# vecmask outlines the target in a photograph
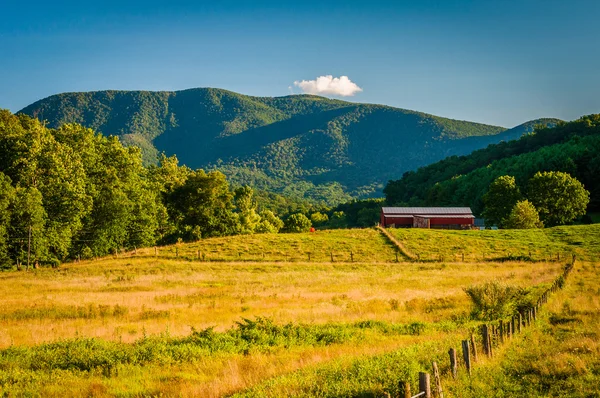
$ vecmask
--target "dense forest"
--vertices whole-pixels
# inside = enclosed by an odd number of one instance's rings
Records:
[[[55,265],[69,258],[102,256],[124,248],[131,248],[183,241],[193,241],[205,237],[258,232],[277,232],[284,227],[284,222],[269,210],[258,210],[253,190],[247,186],[232,190],[225,176],[217,171],[194,170],[179,165],[176,157],[161,156],[157,165],[143,166],[140,148],[123,146],[117,137],[106,137],[78,124],[66,124],[54,129],[23,114],[17,116],[0,109],[0,267],[46,264]],[[294,210],[283,198],[276,198],[283,209]]]
[[[581,181],[590,194],[590,200],[588,211],[600,211],[600,115],[588,115],[570,123],[560,122],[554,127],[538,126],[534,132],[525,135],[518,140],[491,145],[484,149],[478,150],[467,156],[453,156],[415,171],[406,172],[401,179],[389,182],[385,189],[386,199],[390,205],[439,206],[471,206],[476,214],[481,214],[483,207],[482,197],[496,178],[505,175],[513,176],[518,186],[525,190],[529,180],[538,172],[551,171],[559,171],[567,173]]]
[[[386,182],[408,171],[452,155],[463,155],[492,143],[517,138],[531,128],[532,122],[510,130],[500,127],[447,119],[422,113],[379,105],[359,104],[308,95],[295,95],[283,97],[252,97],[218,89],[201,88],[174,92],[112,91],[58,94],[39,101],[25,108],[21,112],[48,122],[48,127],[57,128],[65,123],[77,123],[108,135],[117,135],[125,145],[140,146],[145,165],[156,164],[160,152],[177,156],[181,163],[193,168],[222,171],[235,186],[250,185],[257,189],[320,205],[335,205],[356,198],[379,196]],[[544,119],[535,123],[556,124],[558,120]]]

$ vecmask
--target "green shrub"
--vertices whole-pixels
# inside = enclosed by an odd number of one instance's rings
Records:
[[[507,285],[497,281],[493,281],[483,284],[470,286],[464,289],[465,292],[471,300],[474,306],[472,313],[472,317],[476,319],[487,320],[494,320],[511,316],[516,312],[518,304],[523,301],[524,297],[528,295],[528,290],[524,288]]]

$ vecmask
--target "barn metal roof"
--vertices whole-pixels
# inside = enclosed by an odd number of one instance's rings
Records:
[[[468,207],[382,207],[382,213],[390,215],[468,215],[472,215],[472,210]]]
[[[458,218],[465,218],[474,219],[475,217],[469,214],[456,214],[452,215],[442,214],[425,214],[427,215],[421,214],[409,215],[405,214],[399,215],[401,214],[384,214],[384,218],[412,218],[416,217],[427,218],[434,218],[443,219],[445,218],[449,219]]]

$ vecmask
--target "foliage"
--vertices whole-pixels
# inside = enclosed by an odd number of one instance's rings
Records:
[[[183,185],[176,187],[168,197],[168,201],[171,203],[169,216],[175,221],[180,236],[185,240],[191,241],[212,236],[232,235],[238,231],[237,217],[232,211],[234,207],[232,194],[229,189],[228,183],[224,175],[216,170],[207,173],[202,170],[196,170],[191,173]]]
[[[481,214],[483,207],[482,198],[490,185],[496,178],[506,175],[514,176],[518,186],[525,187],[528,180],[538,172],[551,171],[559,171],[568,173],[579,180],[590,192],[589,211],[600,209],[600,180],[596,177],[600,171],[600,115],[590,115],[573,122],[559,123],[553,128],[537,128],[534,133],[522,136],[519,140],[499,143],[474,152],[470,155],[458,157],[452,156],[440,162],[434,163],[415,172],[406,172],[400,180],[390,181],[384,190],[388,205],[435,206],[470,206],[476,214]]]
[[[472,316],[476,319],[492,321],[503,318],[511,317],[514,313],[520,301],[527,295],[528,291],[523,288],[507,285],[497,281],[493,281],[478,285],[473,285],[463,289],[472,302],[473,306]]]
[[[254,232],[261,233],[276,233],[280,231],[284,226],[284,222],[279,218],[270,210],[265,210],[260,213],[260,218],[261,220],[257,226]]]
[[[192,168],[218,169],[226,174],[234,186],[248,185],[260,190],[268,190],[299,200],[307,200],[314,204],[336,205],[357,197],[378,195],[385,182],[405,172],[451,155],[460,155],[516,135],[500,127],[447,119],[417,112],[378,105],[351,103],[314,96],[296,95],[275,98],[251,97],[213,88],[200,88],[174,92],[110,91],[58,94],[32,104],[20,112],[46,120],[52,128],[67,123],[78,123],[98,131],[123,137],[122,142],[140,147],[145,165],[156,160],[158,153],[177,154],[182,163]]]
[[[140,150],[136,147],[124,147],[117,137],[105,137],[77,124],[66,124],[52,130],[40,122],[25,115],[16,116],[7,111],[0,111],[0,267],[6,268],[25,263],[31,265],[46,264],[54,266],[65,259],[81,257],[86,258],[101,256],[118,251],[122,248],[136,248],[180,240],[193,241],[203,237],[229,235],[241,232],[253,233],[262,219],[256,213],[257,205],[251,188],[238,188],[236,201],[238,212],[234,212],[234,196],[224,175],[217,171],[192,170],[184,166],[179,166],[177,158],[161,155],[159,164],[144,168]],[[267,219],[261,226],[263,232],[277,232],[283,225],[274,214],[266,213]]]
[[[485,208],[482,214],[488,224],[503,227],[506,219],[509,215],[518,201],[522,198],[520,190],[516,183],[515,178],[511,176],[501,176],[494,180],[486,194],[482,198]]]
[[[305,215],[301,213],[297,213],[290,216],[285,220],[284,228],[286,232],[308,232],[312,225],[310,220]]]
[[[522,229],[543,228],[544,224],[540,220],[538,212],[534,205],[527,200],[523,200],[516,203],[507,218],[502,225],[506,228],[517,229]]]
[[[563,225],[572,221],[576,218],[585,214],[589,201],[589,193],[577,179],[572,177],[568,173],[560,172],[537,172],[529,182],[528,187],[528,197],[535,206],[539,212],[541,220],[548,226]]]
[[[324,214],[320,212],[315,212],[310,215],[310,220],[312,224],[316,227],[319,227],[325,225],[329,220],[328,214]]]
[[[258,227],[261,221],[261,217],[256,212],[257,205],[254,196],[253,189],[247,185],[236,189],[234,193],[235,201],[235,205],[238,211],[239,223],[240,232],[244,234],[254,233]],[[264,223],[263,228],[267,226]]]

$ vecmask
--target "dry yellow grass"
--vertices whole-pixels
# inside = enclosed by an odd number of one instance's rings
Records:
[[[553,263],[412,264],[408,263],[368,264],[360,263],[211,263],[134,258],[130,259],[108,259],[65,266],[58,270],[47,269],[30,272],[0,274],[0,293],[4,299],[0,304],[0,315],[3,325],[0,331],[0,346],[29,345],[78,336],[98,337],[110,340],[135,341],[145,334],[158,334],[166,331],[175,336],[189,334],[192,326],[198,329],[214,326],[219,330],[227,329],[243,317],[268,316],[280,323],[295,322],[315,323],[340,322],[374,319],[396,322],[435,321],[455,313],[468,311],[467,297],[462,293],[463,287],[483,280],[498,279],[509,281],[513,284],[527,286],[551,280],[561,265]],[[444,311],[426,312],[423,305],[404,305],[414,299],[429,300],[445,297],[452,305]]]
[[[110,258],[64,265],[59,268],[0,274],[0,293],[4,299],[0,303],[0,347],[27,346],[77,337],[93,337],[111,341],[135,342],[147,335],[189,336],[193,328],[199,330],[214,326],[217,331],[227,331],[243,318],[268,317],[278,324],[293,323],[316,324],[332,323],[344,325],[366,320],[376,320],[395,324],[447,322],[453,319],[465,319],[471,307],[462,288],[489,280],[500,280],[517,286],[531,286],[549,282],[558,275],[561,264],[554,262],[483,262],[395,263],[393,248],[374,230],[327,232],[322,243],[329,250],[352,241],[354,253],[373,253],[381,250],[388,259],[372,255],[372,259],[351,262],[338,256],[333,263],[324,258],[307,263],[299,257],[285,261],[225,261],[238,250],[237,246],[228,249],[227,243],[237,239],[209,240],[193,245],[182,245],[180,255],[196,252],[196,246],[219,247],[221,261],[203,261],[148,256],[128,257]],[[221,352],[193,362],[135,364],[121,364],[116,378],[92,372],[83,377],[68,373],[50,377],[38,386],[43,396],[136,396],[144,395],[221,396],[249,388],[267,379],[333,361],[351,361],[366,355],[378,355],[427,340],[450,337],[465,330],[433,328],[420,337],[367,331],[364,339],[323,346],[295,346],[248,354]],[[305,235],[285,236],[273,244],[273,248],[285,246],[300,251]],[[239,237],[243,245],[265,238]],[[365,237],[373,238],[373,248]]]

